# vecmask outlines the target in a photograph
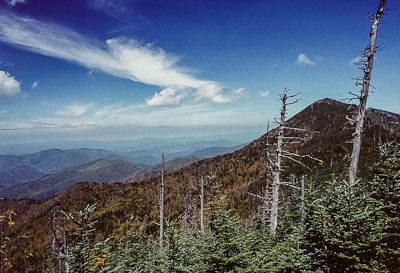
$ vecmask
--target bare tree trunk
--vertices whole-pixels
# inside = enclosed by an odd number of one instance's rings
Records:
[[[163,245],[163,241],[164,225],[164,168],[165,163],[164,154],[162,154],[162,169],[161,180],[160,199],[160,232],[159,239],[160,247],[164,246]]]
[[[305,199],[305,191],[304,174],[301,179],[301,226],[303,229],[304,225],[304,215]]]
[[[201,180],[201,213],[200,220],[201,232],[204,236],[204,179],[202,175]]]
[[[271,211],[270,226],[271,234],[275,234],[278,222],[278,215],[279,193],[280,176],[281,170],[281,157],[282,153],[283,135],[284,125],[286,116],[287,96],[287,88],[285,88],[283,96],[281,97],[282,103],[281,115],[279,123],[278,134],[276,153],[276,160],[275,164],[273,181],[272,186],[273,190],[272,201]]]
[[[69,264],[67,258],[69,254],[68,252],[67,239],[67,230],[66,225],[64,222],[64,227],[63,238],[64,236],[63,250],[66,258],[64,259],[64,263],[65,273],[69,273]]]
[[[54,256],[58,262],[58,266],[59,270],[60,273],[62,272],[62,261],[59,257],[60,253],[61,255],[60,245],[57,236],[56,223],[57,209],[54,205],[51,220],[52,240],[52,247],[51,245],[52,253],[52,261],[54,261]]]
[[[364,69],[364,74],[361,93],[359,97],[360,103],[358,108],[358,112],[356,120],[356,127],[354,135],[353,146],[349,171],[349,180],[350,186],[355,185],[357,172],[360,153],[361,147],[363,126],[370,83],[371,73],[373,66],[374,55],[376,47],[375,45],[376,43],[378,26],[380,19],[383,14],[386,0],[381,0],[377,13],[374,16],[370,33],[371,40],[369,45],[364,54],[367,59]]]
[[[0,253],[0,273],[4,273],[5,265],[5,254],[2,250]],[[4,243],[5,238],[4,225],[2,220],[0,223],[0,245],[2,246]]]

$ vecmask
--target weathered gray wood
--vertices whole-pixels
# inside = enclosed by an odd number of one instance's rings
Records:
[[[304,217],[305,213],[304,215],[305,203],[305,191],[304,174],[301,179],[301,226],[303,229],[304,225]]]
[[[201,232],[204,236],[204,179],[202,175],[201,177],[201,211],[200,222],[201,228]]]
[[[164,154],[162,154],[162,167],[161,180],[160,199],[160,230],[159,239],[160,247],[164,246],[163,245],[163,241],[164,225],[164,171],[165,163]]]
[[[362,134],[367,101],[371,77],[371,72],[373,67],[373,63],[376,46],[377,32],[380,19],[383,14],[386,0],[381,0],[377,13],[373,16],[372,25],[370,33],[371,40],[369,46],[366,50],[365,56],[367,59],[365,63],[363,80],[361,93],[358,97],[360,101],[357,114],[356,121],[356,127],[354,135],[353,146],[350,165],[349,170],[349,183],[351,187],[355,185],[356,181],[357,172],[362,140]]]
[[[270,229],[272,234],[275,234],[278,222],[278,213],[279,195],[279,191],[281,168],[282,144],[283,146],[283,127],[285,123],[286,114],[287,98],[287,87],[284,90],[283,96],[281,97],[282,103],[281,116],[279,122],[278,133],[276,153],[276,160],[275,164],[272,185],[272,191],[273,189],[272,198],[271,212],[270,221]]]

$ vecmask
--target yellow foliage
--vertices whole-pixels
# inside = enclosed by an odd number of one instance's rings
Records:
[[[106,261],[107,256],[103,253],[95,253],[91,254],[91,259],[94,264],[95,262],[96,268],[100,270],[106,268],[104,267],[108,265],[111,264]]]

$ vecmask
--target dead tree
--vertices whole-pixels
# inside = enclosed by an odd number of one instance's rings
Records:
[[[278,130],[278,134],[276,152],[276,158],[275,162],[273,166],[274,172],[273,171],[272,192],[272,199],[270,221],[270,227],[271,233],[275,233],[277,227],[278,221],[278,214],[279,194],[280,176],[282,171],[281,166],[282,154],[284,131],[284,127],[286,119],[287,95],[287,88],[285,88],[283,96],[281,96],[282,106],[280,120],[276,122],[279,124]]]
[[[51,257],[52,263],[54,266],[57,262],[58,268],[58,273],[69,273],[69,265],[67,261],[68,254],[67,239],[67,231],[65,217],[59,217],[57,216],[59,212],[59,207],[54,206],[52,215],[50,223],[52,234]]]
[[[374,55],[376,51],[376,43],[378,27],[380,19],[384,12],[384,7],[387,0],[381,0],[377,13],[371,16],[372,25],[370,33],[371,40],[369,45],[363,52],[364,57],[366,59],[363,70],[364,72],[364,76],[361,83],[356,82],[356,85],[363,85],[359,96],[350,92],[350,94],[355,96],[359,99],[359,103],[357,116],[355,121],[356,125],[353,142],[353,148],[352,152],[350,165],[349,170],[349,181],[350,187],[355,185],[362,140],[363,126],[366,108],[371,76],[371,72],[373,67]]]
[[[301,226],[303,229],[304,225],[304,220],[305,212],[304,214],[305,206],[305,191],[304,174],[301,179]]]
[[[160,198],[160,221],[159,226],[160,224],[160,231],[159,229],[160,234],[159,235],[159,239],[160,247],[164,246],[163,245],[164,224],[164,173],[165,163],[164,154],[162,154],[162,168],[161,179]]]
[[[187,236],[192,236],[198,233],[199,232],[198,221],[198,205],[197,207],[199,195],[198,194],[198,189],[194,184],[190,183],[187,188],[185,199],[184,210],[185,208],[185,213],[183,217],[183,227],[184,235]]]
[[[202,175],[201,177],[201,193],[200,197],[201,201],[200,216],[200,222],[201,234],[204,235],[204,179]]]
[[[279,125],[276,130],[277,136],[276,143],[270,143],[267,136],[267,144],[266,155],[268,164],[267,165],[267,176],[266,191],[264,196],[253,194],[249,194],[264,201],[261,208],[262,218],[265,223],[269,221],[271,234],[275,234],[278,223],[279,197],[280,197],[280,186],[287,186],[301,190],[301,188],[289,182],[281,182],[281,176],[283,168],[282,163],[283,159],[295,162],[310,170],[311,169],[299,160],[302,158],[308,158],[322,162],[322,161],[309,155],[301,155],[290,151],[289,146],[293,144],[298,144],[307,139],[304,137],[290,135],[286,132],[306,132],[305,129],[289,127],[286,123],[287,106],[297,103],[300,100],[296,99],[290,102],[287,101],[295,97],[300,93],[289,96],[287,94],[288,90],[286,87],[282,96],[281,95],[282,105],[280,119],[274,121]]]

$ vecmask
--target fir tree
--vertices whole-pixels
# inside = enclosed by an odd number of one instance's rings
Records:
[[[60,259],[67,259],[69,266],[69,271],[72,273],[82,273],[107,272],[103,270],[108,264],[108,260],[107,256],[109,249],[107,245],[108,239],[100,242],[94,243],[94,234],[96,230],[94,227],[97,221],[91,220],[91,216],[96,208],[96,204],[91,205],[89,203],[83,210],[72,213],[67,213],[63,212],[68,220],[75,224],[76,228],[71,237],[73,244],[68,249],[68,254],[64,257],[60,255]]]

